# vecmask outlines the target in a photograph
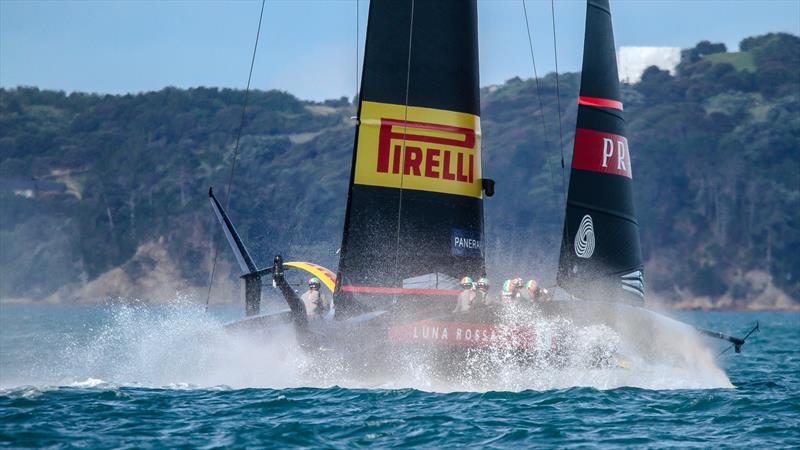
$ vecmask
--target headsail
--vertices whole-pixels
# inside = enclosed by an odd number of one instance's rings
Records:
[[[643,269],[637,220],[635,215],[632,191],[632,171],[619,84],[610,9],[608,0],[588,0],[582,72],[577,123],[558,276],[558,284],[574,295],[587,299],[641,303],[644,296]]]
[[[485,270],[482,243],[482,192],[480,138],[477,27],[476,1],[372,0],[370,10],[356,136],[335,299],[338,314],[348,314],[362,305],[374,307],[453,294],[454,281],[465,275],[478,276]]]

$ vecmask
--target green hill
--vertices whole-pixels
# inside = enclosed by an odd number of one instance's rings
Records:
[[[170,298],[178,291],[201,295],[209,275],[213,243],[221,234],[206,200],[209,185],[222,194],[228,178],[244,92],[213,88],[179,89],[120,96],[56,92],[24,87],[0,90],[0,295],[5,300],[85,301],[114,295]],[[800,296],[800,112],[800,39],[784,33],[744,39],[741,53],[726,53],[723,45],[705,42],[685,51],[675,76],[651,66],[637,85],[624,86],[624,99],[649,289],[656,296],[682,307],[795,307]],[[251,92],[229,211],[252,251],[265,263],[276,253],[336,266],[352,152],[354,106],[345,98],[321,103],[301,101],[286,92]],[[487,252],[492,277],[534,273],[545,281],[553,280],[563,217],[563,188],[554,74],[539,80],[544,108],[540,112],[534,80],[514,79],[482,90],[484,174],[497,180],[497,194],[486,202]],[[570,164],[579,74],[560,74],[565,160]],[[239,299],[231,255],[224,243],[220,246],[225,299]]]
[[[708,55],[705,59],[713,63],[724,64],[726,63],[732,65],[737,71],[756,72],[756,67],[751,52],[737,52],[735,53],[719,53]]]

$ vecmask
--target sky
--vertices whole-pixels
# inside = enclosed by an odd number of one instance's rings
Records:
[[[0,87],[23,85],[50,89],[118,94],[157,90],[167,86],[186,87],[207,86],[245,88],[261,4],[259,0],[214,1],[90,0],[0,0]],[[369,0],[267,0],[253,75],[252,88],[286,90],[302,99],[317,100],[354,95],[357,91],[356,47],[358,29],[358,55],[362,58]],[[741,38],[778,31],[800,34],[800,0],[611,0],[617,47],[690,47],[702,40],[725,43],[730,51],[736,51]],[[478,0],[481,85],[498,84],[515,76],[526,78],[533,74],[521,0]],[[581,62],[585,2],[577,0],[556,0],[554,6],[559,71],[578,71]],[[531,27],[536,63],[540,75],[555,70],[550,1],[526,0]]]

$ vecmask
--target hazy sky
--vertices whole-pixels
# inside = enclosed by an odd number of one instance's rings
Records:
[[[156,90],[166,86],[191,87],[196,86],[245,87],[261,1],[72,1],[0,0],[0,86],[28,85],[70,91],[120,93]],[[356,93],[356,0],[267,0],[253,81],[255,89],[283,89],[305,99],[322,100]],[[611,0],[617,46],[691,46],[704,39],[723,42],[734,52],[743,37],[782,30],[800,35],[800,0]],[[482,85],[499,83],[514,76],[530,77],[532,73],[521,0],[479,0],[479,32]],[[584,1],[558,0],[555,4],[559,70],[578,71],[583,41]],[[540,74],[554,69],[550,1],[527,0],[528,12],[533,31],[535,53]],[[369,1],[360,0],[358,20],[360,30],[359,55],[363,57],[363,43]]]

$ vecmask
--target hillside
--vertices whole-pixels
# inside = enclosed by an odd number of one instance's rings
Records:
[[[170,298],[177,291],[203,297],[210,269],[213,240],[222,237],[206,199],[209,185],[224,193],[244,92],[217,88],[175,89],[121,96],[42,91],[35,88],[0,89],[0,297],[5,301],[102,301],[108,296]],[[705,42],[685,51],[675,76],[651,66],[637,85],[624,86],[624,99],[649,289],[652,294],[679,307],[734,308],[796,308],[800,299],[800,66],[800,39],[784,33],[744,39],[739,53],[727,53],[724,45]],[[354,106],[345,98],[319,103],[301,101],[286,92],[251,92],[229,211],[252,251],[265,263],[276,253],[336,266],[351,161]],[[498,278],[526,266],[546,281],[553,280],[563,217],[563,187],[554,74],[539,80],[544,110],[540,112],[535,81],[516,78],[482,90],[484,174],[497,180],[497,194],[486,202],[487,248],[491,275]],[[580,74],[560,74],[563,138],[566,165],[570,162]],[[214,301],[237,299],[234,261],[223,243],[220,258],[223,276]]]

